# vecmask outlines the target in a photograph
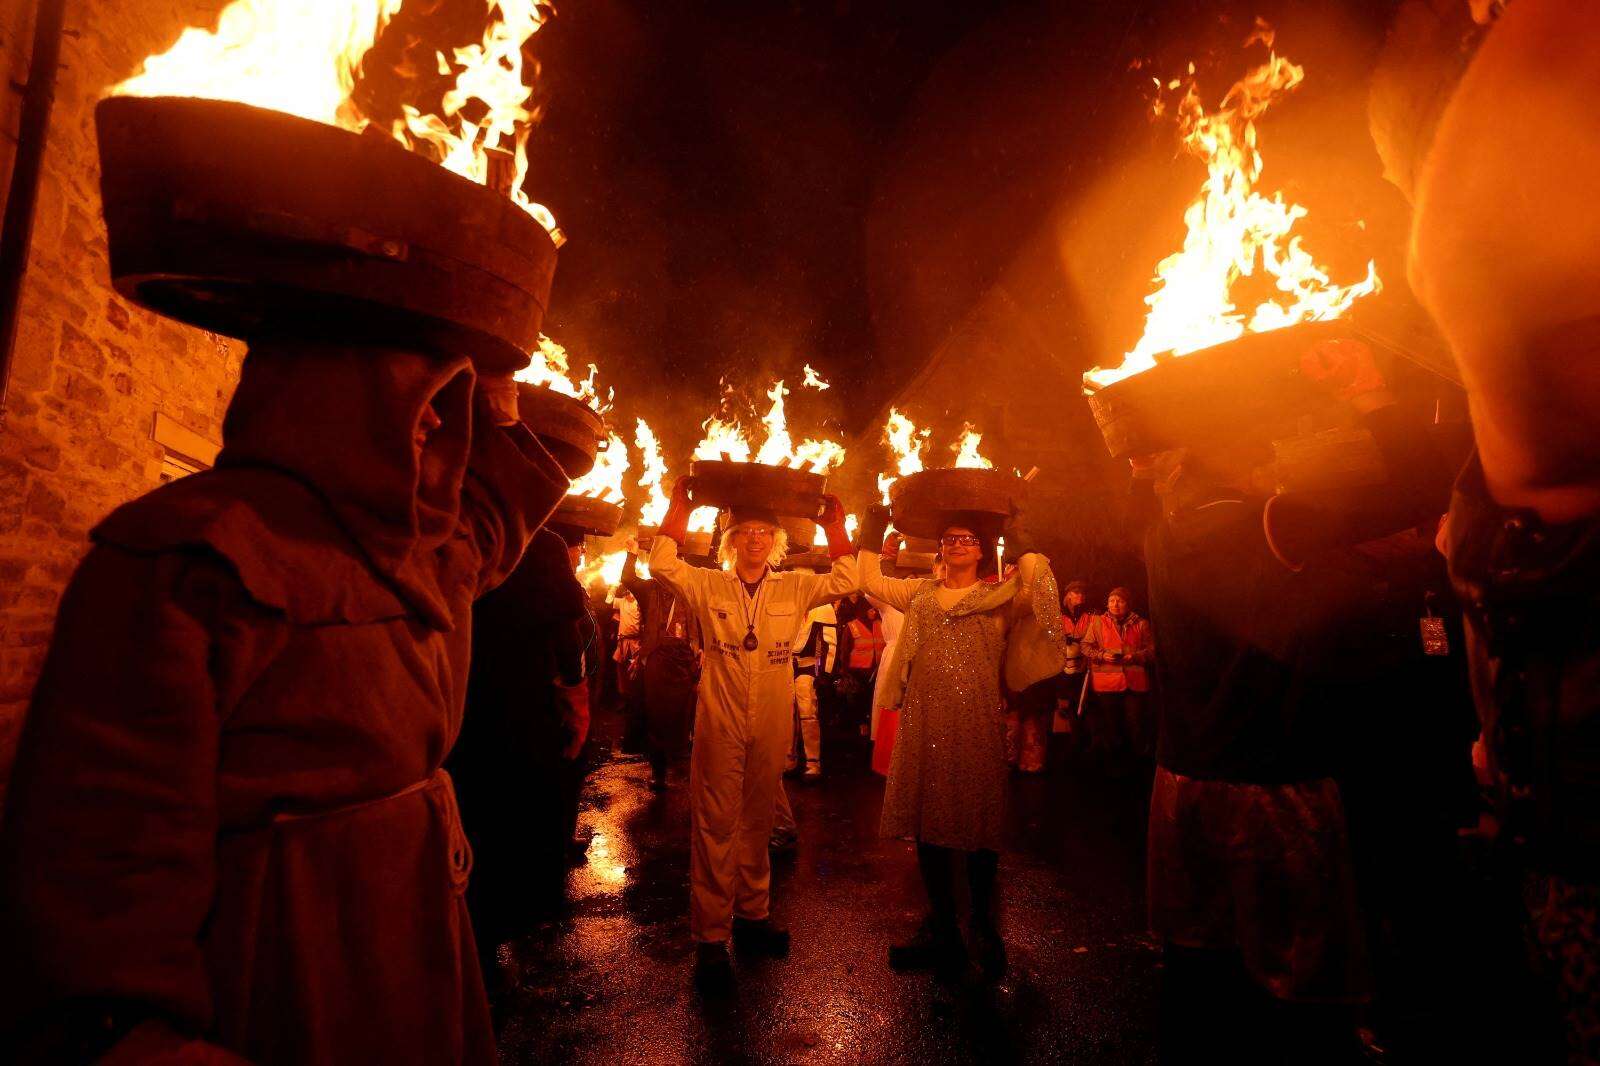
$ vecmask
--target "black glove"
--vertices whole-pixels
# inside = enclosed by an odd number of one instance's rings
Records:
[[[1005,544],[1005,555],[1008,560],[1015,560],[1026,554],[1038,551],[1037,546],[1031,534],[1026,529],[1021,512],[1015,512],[1004,522],[1003,533]]]
[[[874,552],[880,552],[890,520],[890,510],[883,505],[875,503],[867,508],[859,531],[858,542],[858,549]]]

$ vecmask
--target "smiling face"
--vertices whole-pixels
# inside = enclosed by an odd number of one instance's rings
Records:
[[[747,522],[731,529],[731,542],[735,552],[736,561],[741,565],[752,569],[766,565],[773,548],[776,531],[770,524],[763,522]]]
[[[947,566],[954,569],[963,569],[976,566],[981,559],[983,551],[981,538],[971,529],[959,526],[951,526],[943,532],[940,543],[941,557]]]

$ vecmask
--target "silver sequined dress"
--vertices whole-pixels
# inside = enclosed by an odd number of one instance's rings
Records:
[[[994,586],[977,585],[948,611],[941,608],[933,581],[899,581],[879,577],[874,566],[872,576],[909,601],[901,644],[910,654],[905,687],[881,819],[881,834],[968,851],[1001,848],[1007,778],[1001,676],[1008,634],[1024,604],[1012,599],[983,609],[977,605],[994,594]],[[1054,604],[1054,579],[1045,565],[1036,594]]]

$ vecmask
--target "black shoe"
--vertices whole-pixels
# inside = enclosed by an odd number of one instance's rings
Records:
[[[772,958],[785,958],[789,953],[791,938],[788,930],[774,926],[770,919],[752,920],[737,917],[733,918],[733,941],[737,949]]]
[[[727,992],[734,985],[734,974],[725,942],[697,942],[693,974],[695,985],[704,993],[713,994]]]
[[[990,981],[999,981],[1008,971],[1008,961],[1003,941],[996,929],[992,926],[974,926],[971,937],[973,957],[985,978]]]
[[[910,940],[889,947],[888,958],[891,969],[900,972],[931,970],[942,979],[958,979],[967,961],[966,951],[958,929],[953,922],[940,921],[931,916],[924,920]]]

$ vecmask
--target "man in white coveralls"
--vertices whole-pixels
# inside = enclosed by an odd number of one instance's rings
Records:
[[[812,609],[856,589],[857,571],[839,500],[825,495],[821,523],[834,561],[828,575],[777,571],[788,541],[773,512],[756,507],[734,509],[718,555],[726,569],[712,570],[687,565],[677,555],[692,509],[692,480],[680,477],[648,559],[652,575],[683,596],[700,621],[704,638],[704,665],[697,702],[691,765],[691,933],[696,942],[695,974],[704,989],[725,988],[732,980],[727,940],[754,953],[780,958],[788,953],[789,932],[774,926],[769,917],[769,841],[784,758],[793,735],[791,643]]]

